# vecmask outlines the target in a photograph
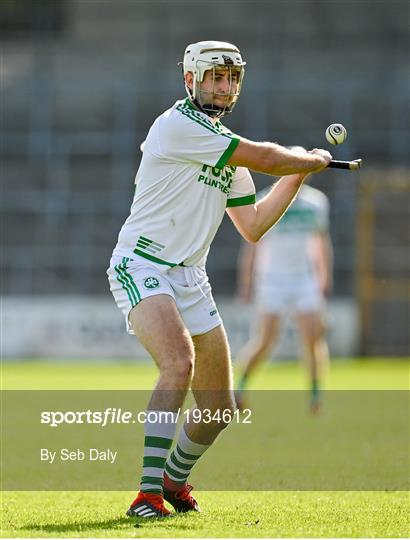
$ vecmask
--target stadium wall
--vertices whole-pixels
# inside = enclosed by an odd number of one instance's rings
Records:
[[[107,298],[63,297],[33,298],[29,303],[22,297],[3,297],[1,301],[2,305],[2,326],[3,332],[2,359],[45,358],[60,360],[77,358],[82,359],[147,359],[148,355],[136,338],[126,334],[123,316],[116,308],[112,300]],[[359,342],[358,309],[352,300],[336,299],[330,302],[327,318],[330,350],[331,354],[338,357],[349,357],[357,354]],[[249,337],[249,325],[255,312],[253,306],[240,304],[228,298],[218,297],[216,301],[225,324],[231,348],[233,359]],[[281,359],[293,359],[299,356],[298,340],[295,327],[290,319],[286,318],[283,327],[280,342],[271,355]]]

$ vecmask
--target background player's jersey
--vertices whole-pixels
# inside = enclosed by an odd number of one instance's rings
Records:
[[[267,232],[257,245],[255,267],[260,277],[267,279],[287,275],[305,275],[312,274],[314,270],[309,247],[313,233],[327,233],[329,224],[329,205],[327,197],[320,191],[307,185],[303,185],[294,201],[278,223]],[[268,190],[261,192],[262,197]]]
[[[255,200],[255,189],[250,173],[246,168],[226,166],[240,140],[219,122],[214,126],[207,116],[193,107],[189,100],[185,99],[177,102],[154,122],[142,146],[143,156],[135,179],[136,189],[130,213],[120,232],[113,256],[134,258],[138,256],[144,257],[157,264],[159,268],[165,269],[178,264],[189,265],[204,265],[210,245],[222,220],[226,207],[253,204]]]

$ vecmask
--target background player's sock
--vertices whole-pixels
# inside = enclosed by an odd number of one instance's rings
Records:
[[[320,404],[320,391],[319,384],[317,380],[313,379],[312,381],[311,392],[311,407],[318,407]]]
[[[234,393],[237,407],[240,411],[242,411],[246,408],[247,401],[244,396],[245,394],[245,387],[247,383],[247,381],[248,377],[246,373],[242,374],[239,380],[238,386]]]
[[[247,376],[246,374],[242,374],[239,380],[238,386],[237,388],[238,392],[241,392],[245,389],[247,381]]]
[[[185,425],[181,429],[178,441],[176,446],[166,461],[165,470],[167,475],[172,482],[173,483],[169,483],[169,489],[171,489],[177,485],[184,485],[190,473],[192,468],[204,452],[208,449],[210,445],[205,445],[193,442],[188,437],[185,431]]]
[[[145,428],[144,454],[143,463],[143,469],[140,487],[141,492],[163,494],[163,476],[166,460],[175,435],[177,418],[177,414],[169,411],[155,411],[156,422],[145,421]]]

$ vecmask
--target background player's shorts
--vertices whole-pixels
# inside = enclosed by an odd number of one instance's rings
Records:
[[[323,311],[324,306],[324,302],[316,275],[306,275],[296,276],[288,275],[284,276],[280,275],[276,276],[262,276],[256,279],[256,300],[258,305],[263,312],[273,314],[281,313],[290,309],[295,312],[302,313]]]
[[[161,271],[148,261],[142,258],[134,259],[113,257],[107,272],[111,291],[118,306],[124,314],[128,333],[134,334],[128,319],[131,309],[146,298],[161,294],[169,295],[175,300],[177,307],[186,326],[192,336],[203,334],[222,324],[217,308],[211,293],[211,287],[205,269],[198,267],[182,267],[178,266]]]

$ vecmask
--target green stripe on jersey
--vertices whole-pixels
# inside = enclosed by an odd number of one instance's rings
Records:
[[[237,147],[240,141],[240,139],[235,137],[231,141],[229,145],[220,158],[215,166],[215,168],[222,169],[225,167],[228,161]]]
[[[159,243],[145,237],[141,236],[137,239],[136,247],[154,254],[162,250],[165,246],[165,245]]]
[[[163,248],[159,248],[154,245],[141,242],[142,241],[138,240],[136,246],[137,247],[152,253],[154,254],[161,250]]]
[[[246,205],[255,204],[256,200],[256,196],[257,195],[253,194],[251,195],[237,198],[229,199],[227,201],[227,207],[245,206]]]
[[[216,134],[218,134],[232,139],[232,133],[228,130],[220,123],[215,125],[209,120],[203,116],[203,114],[193,108],[193,106],[188,103],[188,97],[184,102],[179,104],[176,108],[181,113],[202,126]]]
[[[212,128],[216,130],[220,133],[226,135],[232,135],[232,131],[222,124],[219,118],[216,123],[213,123],[206,114],[199,110],[192,102],[189,98],[185,98],[184,103],[183,101],[182,106],[192,112],[196,115],[203,121],[208,123]]]
[[[138,247],[144,250],[153,254],[157,253],[157,251],[156,250],[151,248],[147,246],[142,246],[138,243],[137,242],[137,247]]]
[[[151,241],[143,240],[140,238],[137,241],[137,245],[148,246],[152,243]]]
[[[145,258],[154,262],[162,265],[166,265],[172,267],[178,266],[178,264],[176,263],[172,263],[150,255],[136,248],[133,251],[135,254]]]
[[[150,244],[152,244],[161,248],[163,248],[166,246],[143,236],[141,235],[139,238],[140,241]]]

